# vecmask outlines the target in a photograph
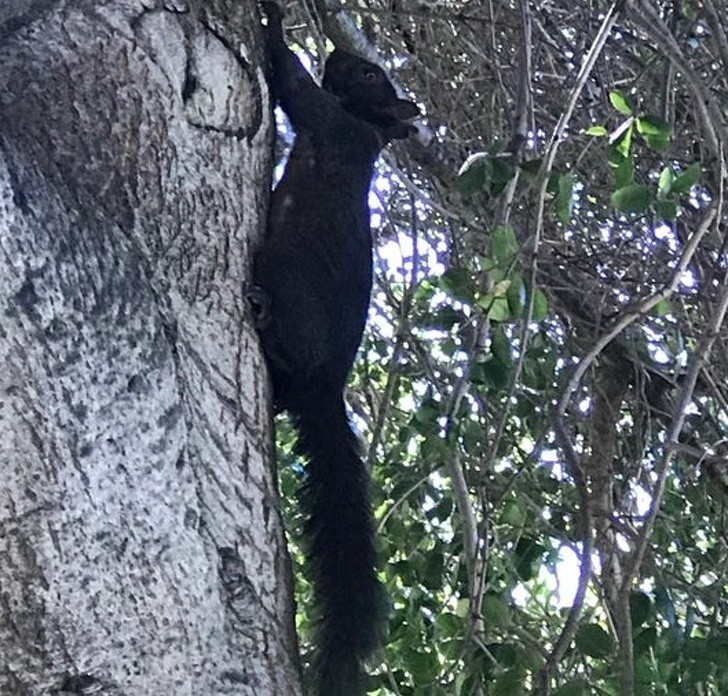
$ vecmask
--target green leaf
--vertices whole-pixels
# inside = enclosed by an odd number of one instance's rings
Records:
[[[419,434],[426,435],[430,435],[435,429],[435,422],[441,415],[440,409],[436,401],[430,398],[424,398],[412,415],[412,425]],[[423,446],[432,447],[436,446],[434,442],[430,442],[435,438],[428,438],[422,442]]]
[[[510,365],[512,362],[511,345],[505,333],[502,328],[496,327],[493,331],[491,342],[491,353],[499,360]]]
[[[636,119],[635,123],[637,130],[643,137],[648,145],[654,149],[663,150],[669,145],[671,139],[670,126],[663,120],[655,117],[645,116]]]
[[[518,659],[518,663],[529,672],[533,673],[536,672],[543,667],[544,661],[544,655],[534,646],[530,646],[519,650]]]
[[[685,657],[697,660],[706,661],[708,660],[708,641],[706,638],[698,637],[688,638],[685,644],[683,653]]]
[[[533,321],[540,321],[546,318],[549,314],[549,309],[548,300],[545,294],[541,290],[537,288],[534,295],[533,309],[531,317]]]
[[[487,170],[488,165],[486,152],[474,154],[464,163],[459,172],[456,184],[458,191],[464,196],[470,196],[477,192],[484,189],[488,173]]]
[[[656,117],[646,116],[638,117],[635,122],[638,132],[643,135],[662,135],[668,137],[670,136],[670,129],[669,124],[662,119]]]
[[[488,277],[492,284],[496,284],[502,281],[506,278],[506,270],[495,266],[489,270]]]
[[[450,612],[442,612],[436,617],[434,625],[434,631],[437,638],[451,638],[459,636],[463,630],[463,623],[460,617]]]
[[[601,659],[605,658],[611,654],[614,648],[614,641],[611,635],[597,624],[587,624],[580,627],[577,631],[575,638],[576,645],[583,653],[589,656]]]
[[[522,376],[522,380],[524,385],[532,389],[538,389],[540,384],[538,366],[538,362],[533,359],[528,359],[524,361]]]
[[[561,174],[557,172],[552,172],[549,177],[547,184],[547,192],[553,196],[557,195],[559,188],[559,183]]]
[[[728,638],[717,636],[711,636],[706,638],[700,637],[694,637],[687,640],[685,644],[684,652],[684,656],[703,663],[712,663],[724,667],[728,666]]]
[[[573,192],[575,180],[572,174],[567,173],[560,176],[558,182],[558,190],[555,201],[556,211],[557,217],[562,224],[566,225],[569,221],[572,214],[574,202]]]
[[[475,384],[482,384],[493,388],[498,391],[506,386],[510,372],[510,368],[491,357],[472,366],[470,379]]]
[[[470,609],[470,604],[469,600],[465,599],[459,599],[456,604],[455,609],[455,615],[461,618],[465,618],[469,615]]]
[[[670,221],[675,220],[677,216],[677,202],[671,200],[658,201],[655,202],[655,211],[658,218]]]
[[[515,168],[511,157],[497,156],[490,157],[491,178],[490,185],[490,193],[494,196],[500,194],[515,175]]]
[[[434,424],[428,426],[420,424],[415,424],[417,432],[424,436],[424,440],[420,446],[420,453],[424,461],[434,462],[441,461],[449,456],[449,451],[447,445],[443,439],[437,436]]]
[[[519,577],[524,581],[528,581],[536,575],[538,563],[546,550],[544,546],[537,542],[534,538],[524,536],[519,539],[515,551],[516,561],[515,566]]]
[[[633,111],[629,104],[625,95],[620,90],[614,90],[609,93],[609,100],[613,107],[621,114],[628,116],[632,115]]]
[[[669,300],[663,299],[658,302],[652,309],[652,314],[659,316],[664,316],[673,312],[673,307]]]
[[[520,248],[514,231],[512,227],[505,225],[499,225],[494,229],[491,242],[493,255],[494,255],[497,265],[502,268],[507,268],[518,255]]]
[[[680,194],[685,194],[689,192],[693,185],[697,183],[700,178],[701,170],[700,164],[696,162],[675,178],[672,183],[671,190],[673,193]]]
[[[680,659],[684,643],[684,634],[678,627],[674,627],[667,630],[663,630],[658,637],[656,651],[662,663],[673,663]]]
[[[515,665],[518,657],[518,651],[513,643],[489,643],[486,647],[497,661],[501,667],[511,667]]]
[[[522,317],[525,309],[527,298],[526,287],[520,274],[514,273],[507,291],[506,296],[510,311],[513,317],[518,318]]]
[[[581,679],[576,679],[561,686],[552,692],[552,696],[588,696],[591,692],[587,689],[587,685],[585,681]]]
[[[633,183],[634,169],[633,159],[630,154],[629,156],[623,158],[619,165],[614,168],[614,178],[615,186],[617,189],[625,187]]]
[[[427,277],[423,279],[415,290],[413,300],[417,303],[426,303],[431,301],[435,295],[438,289],[438,278]]]
[[[654,696],[655,692],[653,688],[654,683],[658,676],[658,669],[653,659],[637,659],[634,664],[635,684],[635,696]]]
[[[474,296],[474,287],[472,277],[470,272],[467,268],[460,266],[452,266],[443,273],[438,280],[438,283],[442,289],[459,299],[471,302]]]
[[[468,158],[460,170],[456,184],[458,189],[463,196],[469,196],[488,187],[490,193],[494,196],[500,194],[514,176],[516,171],[512,155],[508,154],[490,154],[486,152],[480,152]]]
[[[630,155],[634,126],[630,125],[614,145],[614,148],[626,158]]]
[[[454,505],[453,499],[449,497],[444,497],[438,504],[435,509],[435,517],[441,522],[442,522],[448,519],[452,513]]]
[[[633,646],[635,656],[642,655],[655,646],[657,639],[657,632],[655,628],[651,626],[641,631],[634,637]]]
[[[655,600],[655,605],[658,611],[671,627],[676,626],[677,621],[675,607],[669,594],[664,585],[658,584],[655,588],[654,594]]]
[[[507,384],[512,368],[512,359],[509,341],[500,325],[494,325],[493,330],[490,353],[484,360],[474,363],[471,369],[470,380],[477,384],[489,384],[497,390],[501,389]]]
[[[542,158],[535,158],[535,159],[524,161],[519,166],[521,170],[525,175],[528,180],[532,182],[536,180],[540,171],[543,162]]]
[[[504,279],[495,284],[492,289],[492,293],[494,297],[498,298],[502,298],[506,297],[507,291],[511,283],[510,279]]]
[[[647,135],[643,136],[644,139],[647,145],[653,149],[661,152],[665,150],[669,145],[671,139],[669,135],[666,137],[660,133],[656,135]]]
[[[442,587],[443,582],[444,560],[443,554],[434,550],[429,552],[424,561],[420,575],[420,579],[423,586],[430,590],[435,591]]]
[[[482,614],[486,624],[490,628],[496,627],[501,628],[508,626],[511,620],[510,612],[510,608],[501,596],[494,595],[486,595],[482,601]]]
[[[658,182],[658,200],[664,200],[671,191],[674,178],[671,168],[665,166],[661,173]]]
[[[521,669],[516,668],[504,672],[498,675],[492,687],[491,693],[495,696],[519,696],[525,693],[524,674]]]
[[[627,157],[618,149],[617,145],[613,144],[609,146],[608,153],[608,163],[612,168],[616,168],[622,165]]]
[[[712,636],[707,639],[707,654],[710,661],[722,668],[728,667],[728,638],[724,636]]]
[[[508,301],[506,297],[502,296],[503,297],[495,297],[490,304],[487,315],[493,322],[504,322],[510,320],[512,317],[510,310]]]
[[[426,685],[433,681],[439,672],[439,664],[435,650],[427,652],[410,649],[402,649],[402,655],[416,685]]]
[[[509,500],[505,505],[500,517],[500,522],[513,528],[519,528],[526,522],[527,518],[526,512],[523,506],[514,500]]]
[[[636,214],[644,212],[649,207],[653,200],[651,192],[644,186],[637,184],[631,184],[616,190],[612,195],[612,201],[615,208],[621,212]]]
[[[607,135],[608,131],[604,126],[600,125],[595,125],[585,130],[585,134],[588,135],[598,137],[603,137]]]
[[[632,623],[633,628],[637,628],[643,624],[651,614],[652,603],[648,595],[643,592],[635,591],[630,594],[630,607]]]

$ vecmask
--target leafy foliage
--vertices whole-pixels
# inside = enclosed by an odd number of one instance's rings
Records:
[[[710,13],[715,4],[651,5],[656,15],[646,18],[636,9],[619,19],[585,81],[563,133],[553,139],[606,4],[528,4],[533,40],[523,146],[511,146],[522,76],[523,17],[518,7],[502,3],[493,17],[486,6],[447,1],[431,8],[373,2],[350,11],[385,53],[409,58],[398,75],[426,109],[432,126],[464,165],[446,181],[426,158],[416,165],[400,148],[387,158],[372,193],[378,280],[367,335],[349,392],[352,416],[368,444],[385,579],[393,601],[385,660],[371,678],[371,693],[427,696],[439,694],[728,694],[728,546],[726,542],[728,357],[719,339],[728,278],[728,216],[723,206],[728,135],[717,121],[710,132],[711,100],[728,101],[728,66],[720,49],[726,33]],[[300,472],[283,429],[279,444],[291,463],[281,471],[283,498],[293,494]],[[677,50],[659,43],[671,31]],[[306,592],[305,577],[295,573],[300,592]]]

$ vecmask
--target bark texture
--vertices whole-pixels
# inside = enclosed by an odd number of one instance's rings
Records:
[[[113,1],[11,3],[0,10],[0,477],[0,694],[297,694],[298,672],[286,552],[277,506],[263,364],[244,303],[249,250],[262,228],[269,187],[270,120],[255,5],[251,2],[164,3]]]

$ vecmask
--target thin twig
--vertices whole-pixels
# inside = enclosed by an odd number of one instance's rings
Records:
[[[469,586],[469,596],[472,605],[476,597],[480,574],[478,559],[478,543],[477,524],[464,473],[459,457],[459,448],[455,437],[458,431],[457,416],[469,383],[470,366],[481,342],[481,334],[484,329],[483,324],[479,322],[475,328],[468,356],[468,365],[464,368],[451,393],[446,415],[445,438],[452,450],[452,455],[447,462],[457,506],[463,528],[463,544],[465,552]],[[479,607],[471,607],[471,617],[479,616]]]

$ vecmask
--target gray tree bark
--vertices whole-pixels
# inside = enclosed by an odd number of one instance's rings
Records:
[[[117,0],[0,2],[0,694],[294,695],[300,692],[288,562],[276,497],[265,370],[243,301],[249,253],[262,229],[269,185],[271,129],[257,15],[253,0],[210,0],[190,8],[183,2]]]

